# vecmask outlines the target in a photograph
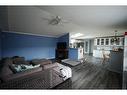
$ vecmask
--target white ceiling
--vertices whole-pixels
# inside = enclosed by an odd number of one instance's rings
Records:
[[[68,32],[72,34],[78,33],[82,33],[85,34],[81,37],[79,38],[90,38],[102,36],[107,36],[114,35],[114,31],[117,30],[118,30],[119,34],[120,35],[127,31],[127,6],[37,6],[33,7],[31,6],[27,7],[25,6],[21,7],[9,7],[8,10],[9,30],[12,31],[20,32],[37,34],[58,37]],[[55,26],[48,24],[48,21],[43,19],[44,18],[52,18],[52,16],[57,16],[57,15],[63,18],[62,19],[66,20],[70,23],[63,23]]]

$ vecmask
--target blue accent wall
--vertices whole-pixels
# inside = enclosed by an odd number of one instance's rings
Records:
[[[69,33],[66,34],[58,38],[58,42],[66,42],[67,43],[67,47],[69,47]]]
[[[58,39],[53,37],[36,36],[32,35],[18,34],[16,33],[2,32],[2,52],[3,50],[2,55],[4,57],[20,56],[21,56],[25,57],[28,61],[29,60],[36,58],[55,58],[55,52],[56,44]]]

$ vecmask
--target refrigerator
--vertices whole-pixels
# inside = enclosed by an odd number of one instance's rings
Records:
[[[125,32],[124,43],[124,58],[123,61],[124,59],[123,63],[124,61],[123,66],[123,89],[127,89],[127,32]]]

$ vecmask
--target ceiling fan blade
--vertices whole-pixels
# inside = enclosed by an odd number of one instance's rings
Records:
[[[70,23],[70,22],[66,20],[63,20],[60,22],[65,23]]]
[[[42,18],[43,20],[47,20],[48,21],[52,19],[47,18]]]
[[[49,16],[51,17],[42,17],[43,20],[48,20],[49,21],[55,18],[54,16]]]

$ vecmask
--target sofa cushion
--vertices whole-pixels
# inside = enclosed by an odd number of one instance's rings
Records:
[[[11,58],[4,58],[1,63],[3,64],[1,65],[11,65],[13,62]]]
[[[23,57],[14,57],[13,59],[12,57],[13,63],[14,64],[27,64],[28,66],[29,62],[25,61],[25,58]]]
[[[14,73],[10,70],[9,66],[5,65],[1,68],[0,72],[0,76],[6,76]]]
[[[47,59],[34,59],[30,62],[34,65],[39,64],[42,66],[47,64],[51,64],[53,62]]]
[[[12,64],[12,60],[9,58],[3,58],[1,63],[0,74],[0,79],[1,79],[12,74],[13,74],[12,70],[9,68],[10,67],[8,66]]]
[[[0,79],[2,82],[7,79],[6,78],[6,77],[12,75],[13,75],[13,73],[10,69],[8,65],[4,65],[0,70]]]
[[[14,74],[7,76],[2,78],[2,81],[5,82],[15,79],[22,78],[26,76],[30,75],[34,73],[42,71],[42,68],[41,67],[37,67],[37,68],[30,69],[25,71]]]
[[[39,59],[34,59],[30,61],[32,62],[31,63],[34,65],[39,64],[40,63]]]
[[[43,66],[44,71],[46,69],[57,67],[59,65],[56,63],[51,64],[43,65]]]

